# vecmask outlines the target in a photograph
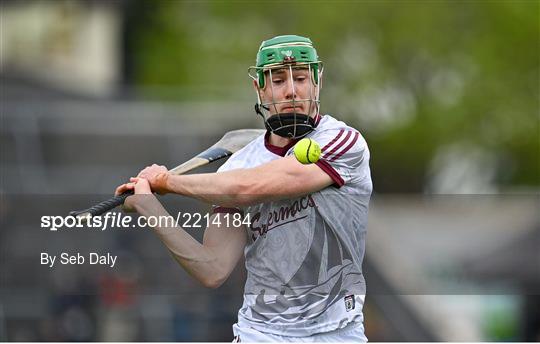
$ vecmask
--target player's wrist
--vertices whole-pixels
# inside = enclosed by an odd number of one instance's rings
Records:
[[[153,190],[158,193],[161,194],[171,193],[170,182],[170,174],[167,172],[163,173],[161,173],[155,176],[155,182],[153,186]]]

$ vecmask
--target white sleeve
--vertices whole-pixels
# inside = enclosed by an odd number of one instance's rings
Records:
[[[234,155],[230,157],[217,169],[216,173],[228,171],[232,169],[231,166],[232,164],[231,163]]]
[[[241,159],[237,159],[237,152],[230,157],[227,161],[218,168],[217,173],[224,172],[236,169],[241,168],[241,163],[242,165]],[[243,216],[243,210],[240,208],[223,207],[215,204],[212,207],[212,214],[221,213],[241,213]]]
[[[371,184],[369,165],[369,151],[365,140],[359,132],[349,127],[350,128],[333,129],[325,130],[321,132],[316,132],[311,138],[315,140],[321,147],[321,158],[316,164],[331,177],[336,186],[340,187],[346,184],[357,183],[365,183],[367,178]]]

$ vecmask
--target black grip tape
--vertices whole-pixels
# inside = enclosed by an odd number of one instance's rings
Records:
[[[127,197],[135,193],[131,190],[121,194],[113,197],[108,200],[99,203],[87,209],[78,211],[73,211],[68,214],[72,216],[77,216],[81,214],[89,214],[92,216],[97,216],[105,213],[113,209],[118,206],[122,205]]]
[[[198,155],[197,156],[197,157],[206,159],[210,162],[232,155],[232,154],[233,153],[226,149],[217,147],[215,147],[207,150]]]

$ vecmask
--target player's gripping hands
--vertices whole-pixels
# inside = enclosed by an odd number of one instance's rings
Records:
[[[167,168],[161,165],[154,164],[145,168],[135,177],[131,177],[129,182],[118,186],[115,191],[115,195],[118,195],[128,191],[134,191],[135,196],[131,196],[126,199],[123,206],[123,210],[127,212],[134,212],[136,211],[135,207],[139,201],[143,201],[143,197],[133,197],[139,195],[152,195],[154,191],[159,194],[164,194],[168,192],[167,185],[167,179],[169,175]]]
[[[169,192],[167,185],[169,174],[168,170],[165,166],[161,165],[154,164],[143,169],[137,176],[139,178],[143,178],[147,180],[149,184],[152,191],[157,193],[161,195],[165,194]]]
[[[133,190],[134,191],[134,195],[127,197],[123,205],[123,210],[126,212],[132,212],[136,211],[135,207],[138,201],[139,201],[143,198],[139,195],[153,195],[152,190],[149,183],[147,179],[136,177],[131,177],[129,182],[121,185],[117,187],[115,191],[115,195],[119,195],[125,192]]]

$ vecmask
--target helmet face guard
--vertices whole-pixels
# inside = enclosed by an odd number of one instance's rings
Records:
[[[254,110],[264,119],[266,129],[280,136],[295,139],[303,137],[313,130],[316,124],[314,118],[319,114],[320,102],[319,98],[320,82],[322,75],[322,62],[318,60],[316,52],[309,39],[298,36],[279,36],[262,43],[257,56],[257,66],[249,68],[249,75],[257,84],[257,103]],[[288,73],[286,80],[290,83],[291,91],[294,96],[290,99],[277,99],[272,74],[278,72],[283,73]],[[296,70],[307,70],[309,77],[309,95],[305,98],[296,99],[297,87],[294,76]],[[277,108],[283,104],[289,104],[293,111],[280,113]],[[304,113],[297,111],[300,107],[305,109]],[[266,97],[261,96],[264,90]]]

